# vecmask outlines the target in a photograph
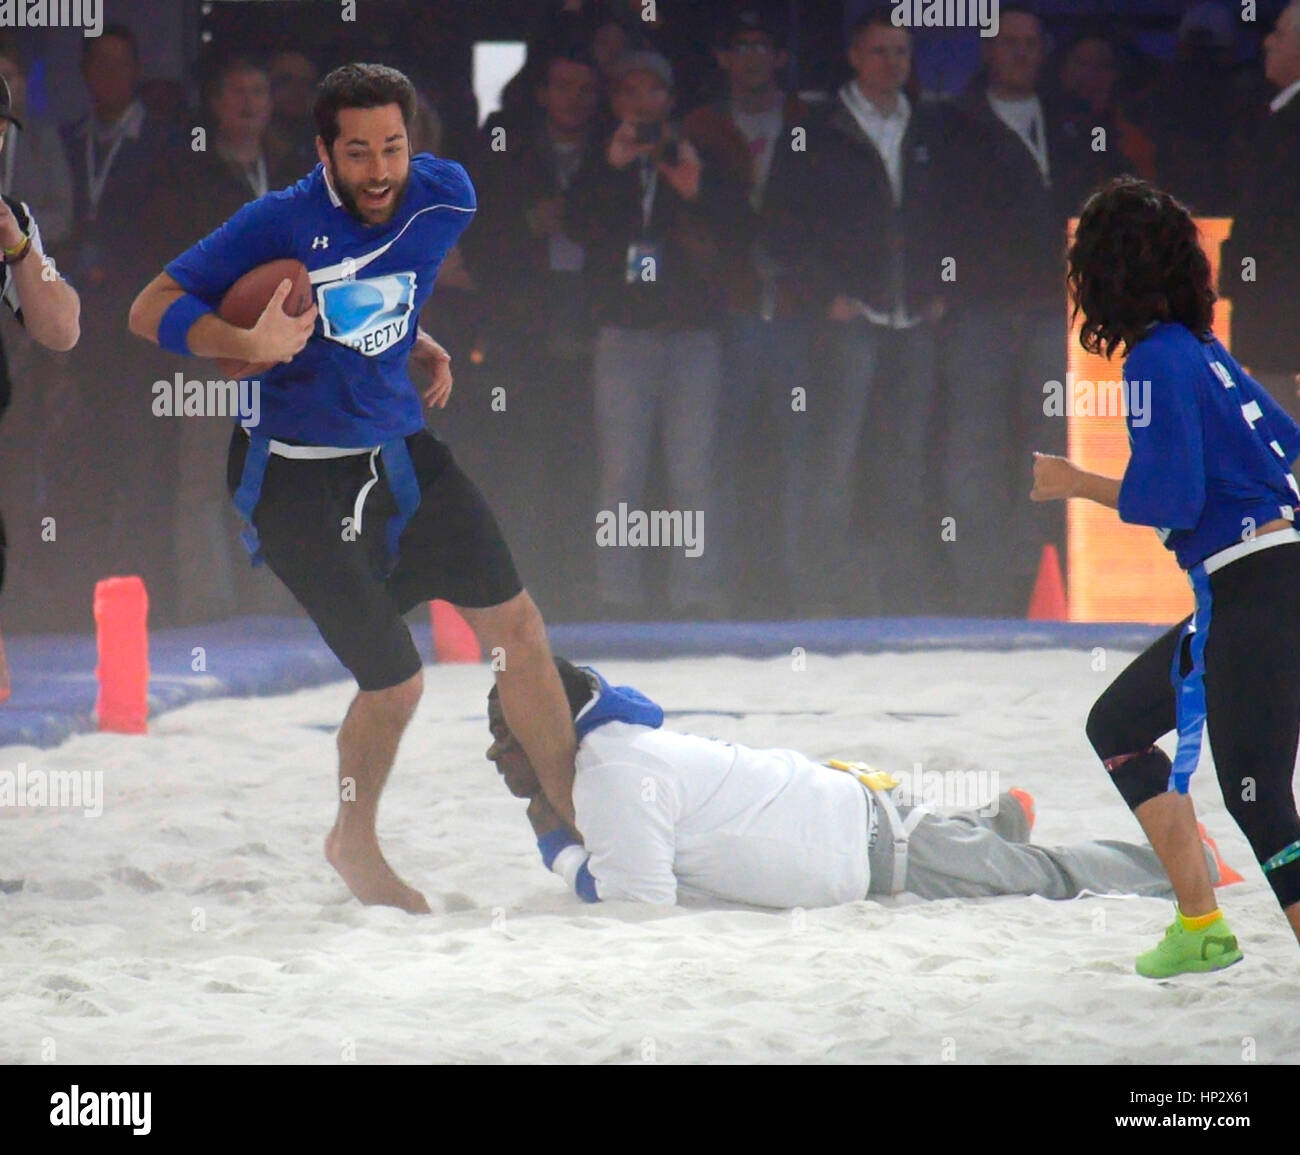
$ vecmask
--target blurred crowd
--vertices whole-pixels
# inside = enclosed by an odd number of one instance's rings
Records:
[[[1259,24],[1259,53],[1243,56],[1235,9],[1196,3],[1182,17],[1172,58],[1147,58],[1115,23],[1054,27],[1025,7],[1001,4],[998,36],[980,39],[981,67],[962,93],[922,91],[913,58],[930,31],[894,27],[888,6],[850,11],[839,36],[844,75],[820,91],[799,91],[787,4],[654,5],[654,20],[641,0],[557,0],[532,34],[526,63],[480,128],[471,90],[419,72],[417,43],[397,54],[422,94],[411,147],[462,161],[478,188],[479,214],[445,268],[422,323],[453,352],[458,391],[449,410],[430,417],[497,510],[525,580],[551,620],[894,615],[1023,616],[1042,545],[1065,546],[1063,509],[1029,504],[1031,451],[1064,452],[1066,421],[1045,411],[1043,384],[1065,380],[1067,325],[1062,264],[1067,222],[1098,183],[1125,172],[1156,180],[1202,215],[1235,218],[1221,294],[1232,299],[1235,353],[1294,412],[1300,333],[1290,316],[1299,274],[1300,6]],[[315,80],[338,60],[269,41],[204,55],[195,90],[144,76],[133,29],[113,24],[85,44],[80,74],[92,112],[68,126],[27,116],[0,153],[0,188],[32,207],[48,250],[82,296],[82,344],[66,356],[36,351],[12,323],[2,327],[0,479],[14,568],[2,615],[6,629],[86,629],[95,577],[142,573],[161,625],[293,609],[270,575],[249,568],[224,486],[225,419],[155,417],[153,382],[220,375],[130,339],[125,318],[133,297],[169,260],[257,195],[296,182],[317,163],[311,110]],[[702,514],[702,549],[619,547],[599,542],[596,517],[658,510]],[[23,108],[26,63],[18,40],[0,38],[0,69]]]

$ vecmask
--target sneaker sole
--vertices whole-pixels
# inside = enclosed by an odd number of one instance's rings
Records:
[[[1239,950],[1227,955],[1220,956],[1213,960],[1191,960],[1179,970],[1167,973],[1147,973],[1135,965],[1135,970],[1140,976],[1152,979],[1165,979],[1172,978],[1185,973],[1206,973],[1227,968],[1244,959],[1244,953]]]

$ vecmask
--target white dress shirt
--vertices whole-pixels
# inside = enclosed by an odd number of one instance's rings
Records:
[[[904,190],[902,145],[910,122],[910,103],[904,93],[900,92],[893,112],[885,113],[862,92],[855,80],[841,87],[839,98],[877,150],[887,173],[895,206],[901,206]],[[921,323],[921,318],[909,315],[901,303],[890,314],[862,304],[863,315],[873,324],[902,329],[913,328]]]
[[[989,104],[997,117],[1020,137],[1038,165],[1045,186],[1050,186],[1050,168],[1042,106],[1037,96],[1012,100],[996,97],[990,92],[988,96]]]

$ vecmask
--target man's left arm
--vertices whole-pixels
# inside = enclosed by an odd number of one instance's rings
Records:
[[[79,339],[80,300],[77,293],[62,277],[52,261],[45,255],[38,226],[34,218],[23,209],[21,221],[7,200],[0,200],[0,246],[11,275],[12,306],[33,339],[46,348],[60,352],[71,350]]]
[[[421,391],[425,402],[428,407],[445,408],[452,392],[454,381],[450,366],[451,358],[447,350],[420,327],[410,353],[410,361],[426,370],[430,374],[431,382]]]

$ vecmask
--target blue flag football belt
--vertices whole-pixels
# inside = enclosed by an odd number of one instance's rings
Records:
[[[1178,735],[1177,748],[1167,788],[1187,795],[1191,776],[1197,767],[1201,751],[1202,733],[1207,713],[1204,680],[1204,657],[1211,621],[1212,598],[1206,566],[1202,562],[1187,572],[1195,595],[1195,610],[1192,618],[1184,629],[1175,648],[1170,678],[1175,689]],[[1182,674],[1182,661],[1185,645],[1189,651],[1190,667],[1186,675]]]
[[[400,535],[420,505],[420,490],[413,463],[404,438],[396,438],[374,448],[340,448],[293,445],[249,433],[250,442],[239,485],[232,502],[245,524],[241,539],[255,566],[263,561],[259,537],[253,522],[253,515],[260,498],[268,463],[272,455],[292,460],[327,460],[369,455],[371,476],[358,493],[353,512],[353,527],[358,537],[362,531],[365,500],[379,480],[377,461],[382,461],[385,475],[397,506],[397,512],[389,520],[385,533],[387,560],[386,574],[391,573],[398,560]]]
[[[1167,789],[1186,794],[1200,757],[1203,729],[1207,714],[1204,681],[1205,666],[1204,657],[1210,630],[1213,600],[1208,576],[1243,557],[1263,550],[1300,541],[1300,530],[1282,530],[1247,540],[1216,553],[1187,572],[1195,595],[1196,608],[1176,647],[1171,672],[1171,680],[1176,692],[1178,744]],[[1186,675],[1180,673],[1185,644],[1189,647],[1190,668]]]

